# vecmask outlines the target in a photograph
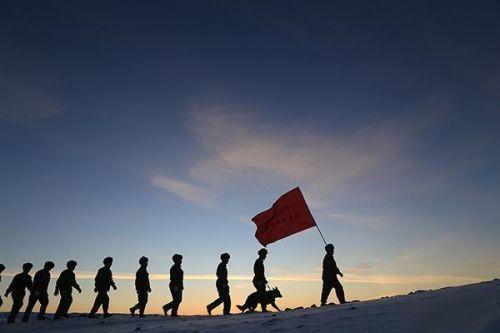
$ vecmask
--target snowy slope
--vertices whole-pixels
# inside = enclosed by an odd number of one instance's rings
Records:
[[[78,315],[63,321],[55,321],[20,323],[9,325],[5,323],[6,313],[1,314],[0,332],[156,332],[249,332],[253,333],[260,332],[435,332],[474,332],[487,333],[500,332],[500,280],[496,279],[489,282],[417,293],[377,300],[327,307],[266,314],[257,313],[222,317],[193,316],[172,319],[161,316],[150,316],[142,319],[119,315],[106,319],[91,320]]]

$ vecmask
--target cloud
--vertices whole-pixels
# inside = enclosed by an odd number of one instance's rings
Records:
[[[184,180],[169,178],[169,183],[183,184],[184,188],[193,188],[195,200],[184,192],[171,190],[172,185],[164,186],[174,193],[192,202],[205,203],[197,194],[209,192],[221,195],[228,190],[242,184],[247,188],[272,184],[283,184],[283,187],[301,185],[307,194],[308,201],[314,208],[324,206],[328,201],[330,195],[343,193],[349,184],[363,176],[374,172],[392,161],[401,147],[407,131],[398,124],[387,122],[377,126],[371,125],[341,133],[316,131],[296,125],[283,126],[282,122],[274,123],[267,123],[248,110],[224,105],[211,107],[193,107],[190,111],[185,125],[208,154],[205,158],[193,162],[189,170],[189,180]],[[199,186],[190,185],[193,183],[202,184]]]
[[[20,123],[33,120],[52,117],[61,113],[62,109],[58,103],[46,93],[37,85],[20,82],[12,80],[0,79],[0,122],[5,122]]]
[[[446,286],[447,285],[466,284],[480,282],[481,279],[472,277],[449,275],[402,275],[380,274],[366,275],[350,273],[348,268],[342,280],[349,283],[356,283],[382,285],[392,285],[397,284],[404,285],[425,284]],[[268,276],[268,281],[293,282],[321,282],[321,277],[319,273],[312,273],[308,274],[289,274]],[[183,279],[190,281],[215,281],[217,277],[212,274],[186,274]],[[114,280],[135,280],[135,273],[122,273],[118,272],[113,274]],[[95,272],[85,271],[76,272],[77,279],[89,279],[93,280],[95,277]],[[230,281],[252,281],[253,276],[249,275],[230,275]],[[169,280],[169,274],[164,274],[150,273],[150,280]],[[7,272],[2,275],[9,277],[13,277],[17,273],[11,272]],[[60,272],[54,272],[51,277],[56,280]]]
[[[303,183],[321,193],[325,193],[366,172],[385,161],[385,156],[392,153],[398,146],[399,141],[393,131],[390,136],[383,128],[366,129],[354,132],[348,135],[331,133],[313,133],[308,129],[286,127],[263,123],[241,110],[224,106],[222,107],[194,109],[188,122],[188,127],[205,149],[211,153],[210,157],[195,164],[189,173],[192,177],[211,184],[228,182],[236,177],[257,178],[264,182],[270,178],[275,178],[292,180],[296,183]]]
[[[155,175],[151,180],[152,185],[158,188],[164,189],[188,201],[193,202],[206,207],[210,207],[213,206],[213,196],[206,190],[197,186],[184,181],[182,181],[165,176],[159,175]]]

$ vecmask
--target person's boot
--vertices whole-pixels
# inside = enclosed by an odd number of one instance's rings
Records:
[[[162,308],[164,312],[165,316],[168,316],[168,312],[169,308],[168,309],[167,305],[164,305]]]
[[[44,314],[39,314],[37,318],[37,320],[41,321],[46,320],[46,318]]]
[[[208,315],[211,316],[211,315],[212,307],[211,309],[210,305],[207,305],[206,307]]]
[[[88,316],[88,318],[94,319],[98,317],[93,313],[90,313]]]
[[[135,315],[135,307],[130,307],[132,308],[129,308],[130,313],[133,318]]]
[[[146,315],[142,313],[138,315],[140,316],[139,317],[143,318],[147,316]]]
[[[103,316],[103,318],[107,318],[112,316],[113,314],[108,313],[104,313]]]

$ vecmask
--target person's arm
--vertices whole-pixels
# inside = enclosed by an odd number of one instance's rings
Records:
[[[27,289],[31,292],[33,289],[33,285],[31,277],[28,277],[27,282],[27,286],[26,284]]]
[[[15,277],[11,282],[5,293],[5,297],[9,297],[8,296],[11,292],[13,288],[13,283],[14,285]]]
[[[118,289],[117,288],[117,287],[114,281],[112,276],[112,272],[110,270],[110,283],[114,290]]]
[[[153,291],[151,289],[149,277],[149,275],[146,271],[145,275],[146,285],[148,292],[149,292]]]
[[[61,273],[61,274],[56,281],[54,293],[54,296],[58,296],[59,292],[59,287],[61,276],[64,273]]]
[[[95,285],[94,292],[97,293],[98,291],[98,286],[101,285],[102,276],[101,269],[99,269],[95,278]]]
[[[76,277],[74,273],[72,276],[72,280],[70,285],[74,288],[80,293],[82,292],[80,287],[78,283],[76,281]]]
[[[343,274],[338,267],[336,263],[336,261],[334,261],[335,267],[335,274],[337,274],[341,276],[342,278],[343,276]]]

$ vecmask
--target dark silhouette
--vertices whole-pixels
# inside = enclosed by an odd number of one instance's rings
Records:
[[[24,313],[22,321],[28,321],[31,313],[36,303],[36,302],[40,302],[40,309],[38,315],[38,320],[46,320],[45,313],[49,302],[48,293],[48,286],[51,278],[50,271],[56,266],[52,261],[48,261],[44,264],[44,268],[38,271],[34,276],[32,289],[29,298],[28,304]]]
[[[168,311],[171,310],[171,317],[178,317],[178,310],[179,306],[182,301],[183,285],[183,272],[181,267],[183,256],[178,254],[174,254],[172,258],[174,264],[170,270],[170,282],[169,286],[171,293],[172,297],[172,301],[169,303],[164,305],[163,308],[165,315],[168,316]]]
[[[54,295],[56,296],[61,295],[60,301],[54,317],[56,320],[62,317],[69,317],[68,312],[73,300],[72,295],[72,289],[75,288],[81,294],[81,287],[77,284],[74,271],[77,265],[77,261],[71,260],[67,262],[67,269],[62,272],[57,280]]]
[[[24,263],[23,266],[23,272],[16,275],[14,277],[5,293],[6,298],[10,293],[13,301],[12,307],[6,323],[13,323],[15,320],[19,311],[23,304],[24,296],[25,298],[26,288],[30,291],[32,290],[32,279],[29,273],[33,266],[31,263]]]
[[[0,264],[0,282],[1,280],[1,273],[5,270],[5,266],[2,264]],[[0,296],[0,308],[3,304],[3,301],[1,297],[1,294]]]
[[[275,302],[276,298],[281,298],[282,296],[278,288],[274,288],[271,290],[266,291],[263,300],[260,292],[254,292],[248,296],[244,305],[237,305],[237,308],[243,312],[248,309],[251,312],[253,312],[259,303],[271,304],[277,311],[282,311],[278,307]]]
[[[104,319],[112,315],[108,313],[109,305],[109,298],[108,293],[111,286],[115,291],[117,288],[113,280],[112,273],[110,269],[112,265],[113,261],[113,257],[106,257],[103,261],[104,266],[99,269],[97,274],[95,278],[95,288],[94,290],[97,294],[94,304],[88,316],[90,318],[96,318],[96,313],[102,305]]]
[[[231,302],[230,293],[230,289],[228,283],[228,276],[227,265],[231,256],[226,252],[220,255],[221,263],[218,265],[216,274],[217,276],[216,286],[218,293],[219,297],[214,301],[207,306],[207,311],[209,315],[211,315],[211,311],[224,302],[223,310],[223,314],[226,315],[230,314]]]
[[[325,246],[326,254],[323,261],[323,272],[322,276],[323,284],[321,296],[321,304],[322,306],[326,305],[327,300],[332,288],[334,288],[338,299],[341,304],[346,303],[345,298],[343,287],[338,279],[337,275],[343,276],[336,263],[334,259],[334,247],[331,243]]]
[[[266,289],[267,281],[265,275],[264,261],[266,258],[268,252],[264,247],[257,252],[259,256],[256,260],[254,264],[254,269],[253,267],[254,273],[253,284],[256,289],[259,296],[261,300],[260,305],[261,303],[262,312],[267,312],[267,305],[265,301],[266,295]]]
[[[129,309],[133,317],[136,310],[139,310],[140,317],[145,317],[144,313],[146,305],[148,301],[148,295],[151,291],[149,278],[149,274],[147,270],[148,262],[148,258],[143,256],[139,260],[140,267],[136,273],[135,286],[138,298],[138,303]]]

